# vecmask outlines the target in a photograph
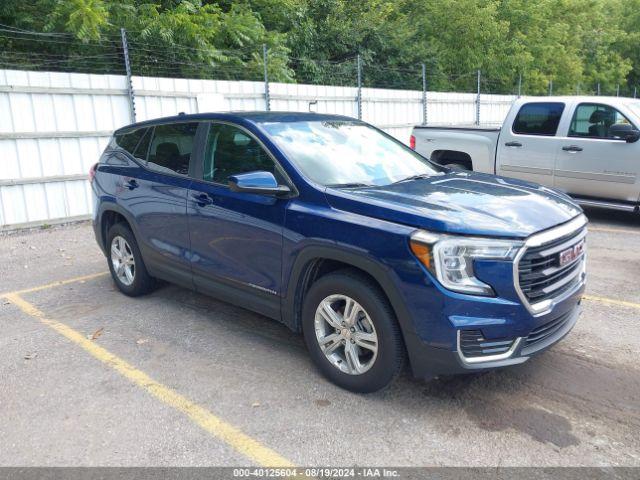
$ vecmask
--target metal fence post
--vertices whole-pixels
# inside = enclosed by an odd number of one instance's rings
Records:
[[[520,72],[519,76],[518,85],[518,98],[522,97],[521,96],[522,86],[522,75]]]
[[[619,83],[616,87],[616,97],[619,97],[620,89]]]
[[[130,118],[132,123],[136,123],[135,99],[132,82],[132,76],[126,31],[124,28],[121,28],[121,38],[124,57],[125,66],[127,81],[127,87],[129,102]]]
[[[475,123],[476,125],[480,125],[480,105],[481,83],[481,71],[479,68],[477,71],[477,87],[476,108],[476,114]]]
[[[426,70],[426,66],[424,63],[421,65],[422,69],[422,98],[423,116],[423,120],[422,124],[427,126],[427,87]]]
[[[633,96],[634,99],[637,98],[637,87],[634,87],[634,91]]]
[[[600,96],[601,91],[600,86],[600,82],[598,82],[597,85],[597,95]]]
[[[357,56],[357,111],[358,119],[361,120],[362,118],[362,68],[361,57],[359,53]]]
[[[549,81],[549,91],[548,95],[550,96],[553,95],[553,81],[551,78]]]
[[[263,43],[263,56],[264,78],[264,87],[265,103],[265,107],[266,111],[270,111],[270,95],[269,91],[268,68],[268,54],[267,45]]]

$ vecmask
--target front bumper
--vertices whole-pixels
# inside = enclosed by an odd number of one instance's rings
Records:
[[[415,328],[405,339],[415,376],[423,377],[488,369],[522,363],[535,354],[548,348],[566,335],[574,326],[580,311],[579,305],[586,283],[586,255],[584,251],[586,232],[586,218],[582,215],[569,222],[528,237],[513,262],[484,259],[474,260],[475,276],[493,287],[496,296],[488,297],[461,294],[445,289],[423,268],[424,281],[420,282],[407,275],[404,287],[406,303]],[[562,263],[562,255],[567,255],[570,261]]]
[[[458,330],[458,343],[455,350],[451,350],[435,347],[415,337],[406,340],[411,353],[411,361],[414,375],[419,378],[432,378],[438,375],[467,373],[509,366],[523,363],[533,356],[546,350],[558,342],[568,334],[575,325],[583,307],[578,303],[569,311],[557,316],[549,315],[550,319],[538,328],[532,330],[528,335],[511,339],[511,344],[506,352],[494,355],[466,357],[461,347],[460,340],[460,330]]]

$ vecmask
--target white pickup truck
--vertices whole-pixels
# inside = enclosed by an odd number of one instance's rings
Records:
[[[640,100],[612,97],[576,97],[523,97],[514,102],[501,128],[492,128],[453,126],[415,126],[409,143],[417,152],[437,163],[458,168],[512,177],[534,182],[564,191],[576,199],[580,204],[637,211],[640,204]]]

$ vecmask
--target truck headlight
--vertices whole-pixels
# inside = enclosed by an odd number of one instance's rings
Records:
[[[476,278],[474,270],[474,260],[479,259],[513,260],[524,242],[516,241],[466,237],[450,235],[439,235],[424,231],[417,231],[411,235],[410,246],[412,251],[420,261],[437,279],[445,288],[457,292],[476,295],[491,296],[496,295],[491,286]]]

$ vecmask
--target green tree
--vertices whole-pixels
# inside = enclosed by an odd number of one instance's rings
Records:
[[[640,0],[228,0],[13,0],[0,1],[0,23],[10,27],[0,31],[1,65],[28,68],[115,72],[122,71],[120,27],[128,31],[134,74],[229,79],[260,79],[263,71],[262,44],[269,46],[269,78],[279,81],[353,85],[356,77],[355,59],[359,53],[364,63],[363,78],[366,87],[420,88],[420,63],[426,63],[430,88],[442,90],[475,91],[475,70],[482,69],[482,92],[514,93],[521,74],[526,94],[546,94],[551,80],[556,93],[590,92],[600,83],[602,92],[613,92],[619,83],[631,87],[640,83]],[[53,37],[29,36],[15,29],[53,33]]]

